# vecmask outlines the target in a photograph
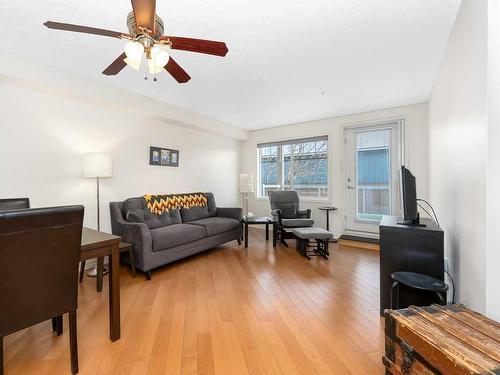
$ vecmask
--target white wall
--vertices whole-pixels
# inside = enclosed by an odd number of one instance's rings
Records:
[[[359,123],[372,123],[384,120],[404,119],[406,132],[405,157],[406,164],[416,176],[418,195],[424,199],[428,197],[428,119],[427,104],[417,104],[415,105],[405,106],[305,123],[253,131],[249,140],[243,142],[241,165],[242,172],[257,175],[257,144],[264,142],[299,138],[317,135],[329,135],[330,189],[331,198],[326,202],[311,202],[301,201],[302,208],[312,208],[312,215],[318,225],[324,227],[326,223],[325,213],[316,209],[328,203],[340,209],[331,215],[330,228],[338,237],[342,233],[343,227],[344,203],[343,199],[344,191],[344,141],[343,128],[347,125]],[[269,215],[270,211],[268,198],[256,198],[253,194],[249,200],[249,210],[258,215]]]
[[[500,322],[500,293],[498,289],[500,285],[500,209],[500,196],[499,192],[500,182],[500,153],[498,149],[500,142],[500,2],[496,0],[488,0],[488,64],[487,68],[488,82],[488,156],[486,193],[487,197],[486,218],[486,252],[485,256],[486,270],[486,314]]]
[[[486,312],[486,257],[485,253],[486,229],[486,211],[487,201],[486,192],[488,145],[487,86],[487,0],[463,0],[433,90],[429,105],[429,134],[430,198],[435,208],[445,233],[445,248],[450,261],[451,274],[455,276],[458,290],[458,300],[472,308],[482,312]]]
[[[206,191],[214,192],[218,205],[227,206],[238,204],[238,186],[240,140],[246,136],[246,131],[142,97],[95,83],[26,60],[0,55],[0,131],[0,197],[14,197],[29,196],[34,207],[82,203],[85,207],[85,226],[96,227],[95,180],[82,178],[81,154],[85,152],[110,152],[113,158],[114,177],[101,180],[101,229],[110,231],[108,202],[149,193],[164,193]],[[148,166],[149,146],[161,146],[180,150],[180,168]]]

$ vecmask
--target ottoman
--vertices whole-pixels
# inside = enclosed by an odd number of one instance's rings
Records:
[[[297,228],[292,231],[297,240],[297,249],[301,255],[311,260],[311,256],[321,256],[328,260],[329,252],[328,247],[329,241],[333,238],[333,234],[330,232],[321,228],[311,227],[307,227],[303,228]],[[311,240],[315,240],[315,243],[311,242]],[[310,246],[311,250],[307,250]]]

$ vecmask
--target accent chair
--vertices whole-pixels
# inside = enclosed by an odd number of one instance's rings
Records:
[[[270,191],[268,192],[270,204],[272,211],[271,213],[274,221],[277,223],[277,229],[278,239],[283,245],[288,246],[285,240],[288,238],[294,238],[292,231],[288,231],[285,229],[311,227],[314,225],[314,221],[311,217],[311,209],[300,210],[299,205],[299,196],[297,191],[293,190],[286,190],[284,191]]]

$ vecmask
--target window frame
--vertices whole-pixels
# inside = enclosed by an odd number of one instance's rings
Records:
[[[327,148],[326,153],[327,175],[327,195],[324,197],[299,196],[302,201],[323,203],[330,201],[332,184],[331,181],[331,166],[330,159],[331,161],[330,153],[331,147],[329,134],[321,134],[309,136],[269,141],[256,142],[256,156],[257,172],[255,200],[269,200],[268,195],[261,195],[261,166],[260,164],[261,160],[260,149],[264,147],[281,146],[289,144],[298,143],[302,142],[303,143],[310,142],[324,138]]]

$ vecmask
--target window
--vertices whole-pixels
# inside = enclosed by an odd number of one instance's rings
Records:
[[[356,135],[357,155],[357,176],[358,188],[357,207],[357,218],[363,220],[371,220],[380,221],[383,215],[387,215],[391,212],[390,189],[390,130],[384,129],[359,133]]]
[[[266,143],[258,145],[259,167],[259,176],[258,193],[260,197],[266,197],[269,190],[297,190],[301,197],[320,198],[328,198],[328,136],[279,142]]]

